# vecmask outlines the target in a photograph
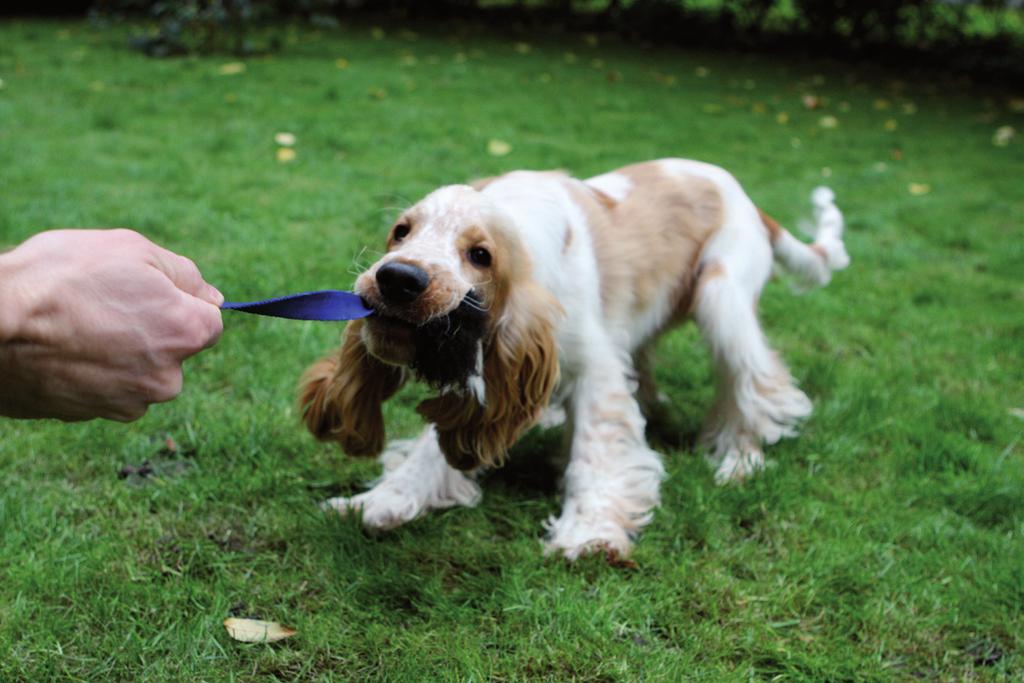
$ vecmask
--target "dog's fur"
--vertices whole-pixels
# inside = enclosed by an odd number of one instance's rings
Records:
[[[740,480],[764,466],[762,447],[790,434],[812,406],[766,341],[756,317],[756,304],[776,262],[810,285],[822,285],[849,262],[842,240],[843,221],[830,190],[821,187],[811,196],[817,223],[814,244],[803,244],[755,206],[734,178],[721,168],[693,161],[668,159],[632,165],[582,182],[559,172],[514,172],[472,184],[441,187],[401,215],[389,238],[386,255],[357,278],[356,290],[378,314],[348,325],[341,348],[312,366],[301,381],[300,402],[306,424],[318,438],[337,441],[351,455],[378,455],[385,445],[381,404],[410,377],[426,381],[437,393],[418,407],[429,425],[416,441],[397,442],[384,456],[385,474],[369,492],[327,502],[338,511],[358,509],[369,527],[391,528],[434,508],[475,504],[481,496],[473,472],[501,465],[510,446],[543,416],[563,409],[571,435],[562,515],[547,522],[547,548],[571,559],[595,549],[626,555],[636,534],[652,517],[664,472],[660,456],[646,445],[641,403],[650,408],[659,398],[648,370],[648,355],[659,333],[694,318],[714,354],[719,392],[702,437],[719,482]],[[394,261],[417,266],[429,275],[428,287],[410,303],[397,306],[385,300],[375,279],[379,267]],[[474,248],[487,250],[490,263],[475,263]]]

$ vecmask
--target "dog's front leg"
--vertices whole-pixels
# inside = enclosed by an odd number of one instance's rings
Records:
[[[440,509],[459,505],[471,507],[476,505],[481,497],[479,486],[469,477],[448,465],[438,444],[436,431],[431,424],[418,438],[410,442],[397,442],[380,457],[385,472],[370,490],[350,498],[339,497],[326,500],[324,507],[345,514],[357,510],[361,511],[364,526],[376,529],[391,529],[411,520],[432,509]]]
[[[572,435],[569,464],[565,475],[565,497],[561,516],[547,522],[546,553],[561,552],[570,560],[591,552],[610,552],[624,558],[630,551],[633,537],[651,520],[653,508],[659,504],[659,490],[664,471],[660,456],[647,446],[644,436],[644,420],[629,385],[627,364],[609,349],[609,353],[603,354],[588,363],[575,381],[570,417]]]

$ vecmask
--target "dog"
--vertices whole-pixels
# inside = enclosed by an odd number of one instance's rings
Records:
[[[701,439],[719,482],[741,481],[764,466],[763,446],[795,434],[797,423],[811,413],[811,403],[766,341],[755,312],[760,293],[777,264],[809,285],[823,285],[850,261],[843,242],[843,217],[827,187],[811,193],[816,226],[813,244],[798,240],[754,204],[731,174],[719,167],[691,160],[665,159],[631,165],[584,181],[556,171],[517,171],[467,184],[441,187],[401,214],[390,231],[384,256],[358,276],[354,289],[375,314],[347,325],[340,348],[313,364],[300,381],[299,403],[306,427],[319,439],[338,442],[349,455],[382,456],[384,475],[367,493],[326,501],[325,506],[343,513],[359,510],[366,527],[390,529],[433,509],[475,505],[482,496],[474,474],[503,464],[509,449],[533,424],[564,421],[569,441],[562,514],[546,521],[546,550],[573,559],[593,551],[626,558],[638,533],[652,518],[665,472],[661,457],[645,443],[645,413],[660,400],[650,372],[650,353],[660,334],[692,318],[714,355],[718,393]],[[386,452],[382,404],[410,378],[427,383],[433,394],[416,408],[429,424],[417,439],[395,442]]]

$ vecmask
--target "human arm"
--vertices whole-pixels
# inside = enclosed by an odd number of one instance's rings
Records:
[[[82,420],[97,417],[126,421],[140,418],[149,404],[170,400],[181,391],[183,360],[216,343],[222,330],[219,306],[224,297],[204,280],[192,261],[159,247],[131,230],[58,230],[40,233],[0,257],[0,414],[15,417],[53,417],[65,420]]]

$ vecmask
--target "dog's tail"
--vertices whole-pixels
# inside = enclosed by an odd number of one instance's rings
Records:
[[[811,194],[815,223],[814,240],[811,245],[800,241],[761,210],[761,217],[769,234],[776,262],[799,279],[807,287],[823,286],[830,281],[832,272],[846,268],[851,261],[842,239],[844,224],[843,216],[836,204],[834,192],[826,187],[818,187]]]

